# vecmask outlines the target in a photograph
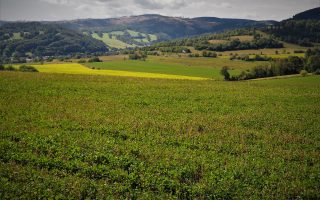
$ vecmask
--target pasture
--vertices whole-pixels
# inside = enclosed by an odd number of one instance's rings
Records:
[[[200,77],[212,79],[217,80],[222,80],[223,76],[220,75],[220,71],[222,67],[227,66],[231,68],[230,72],[233,74],[237,74],[244,70],[250,69],[266,62],[253,62],[237,61],[232,61],[227,58],[199,58],[179,57],[176,55],[172,55],[168,56],[148,56],[148,59],[145,61],[138,61],[128,60],[126,56],[115,56],[105,57],[101,58],[106,62],[96,63],[87,63],[86,65],[89,67],[93,67],[102,69],[113,70],[118,70],[136,72],[158,73],[165,74],[169,74]]]
[[[36,198],[101,199],[275,199],[319,199],[320,159],[320,121],[319,117],[320,99],[320,76],[299,77],[284,79],[237,82],[150,79],[104,76],[40,73],[0,72],[0,172],[1,198],[7,199],[20,198],[32,199]]]
[[[91,69],[80,64],[74,63],[64,63],[60,64],[55,64],[31,65],[34,67],[40,72],[45,73],[52,73],[73,74],[98,75],[115,76],[135,77],[148,78],[154,78],[175,79],[180,79],[199,80],[203,80],[207,78],[201,77],[188,76],[178,75],[165,74],[157,73],[135,72],[128,71],[122,70],[100,70],[99,68],[93,69]]]

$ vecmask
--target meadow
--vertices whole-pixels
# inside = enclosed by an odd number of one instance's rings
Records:
[[[320,121],[319,116],[320,100],[320,76],[314,76],[267,80],[234,82],[156,79],[40,73],[0,72],[0,193],[1,199],[127,199],[319,199],[320,179]]]
[[[253,62],[237,61],[232,61],[227,58],[191,58],[184,55],[179,55],[183,57],[175,55],[169,55],[167,56],[148,56],[147,60],[145,61],[128,60],[127,56],[112,56],[101,58],[105,62],[95,63],[87,63],[86,66],[91,67],[98,68],[106,70],[118,70],[136,72],[159,73],[164,74],[168,74],[200,77],[207,78],[215,80],[221,80],[224,78],[220,73],[221,68],[227,65],[230,69],[231,74],[239,74],[241,71],[253,68],[255,66],[260,65],[266,62]]]
[[[156,35],[152,34],[147,34],[138,32],[131,30],[126,30],[124,31],[116,31],[106,32],[102,33],[102,37],[100,37],[97,33],[93,33],[90,35],[94,38],[102,41],[107,45],[112,48],[116,48],[123,49],[131,47],[135,47],[138,45],[132,44],[128,44],[128,43],[121,40],[117,39],[117,36],[121,36],[125,35],[125,31],[132,37],[132,40],[134,40],[143,44],[148,44],[153,41],[155,41],[159,38]]]

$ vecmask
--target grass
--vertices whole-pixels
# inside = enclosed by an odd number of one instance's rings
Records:
[[[15,199],[19,198],[34,199],[66,198],[75,199],[235,199],[319,199],[320,159],[320,120],[319,116],[320,76],[290,78],[285,79],[238,82],[224,82],[152,79],[38,73],[0,72],[0,187],[2,199]]]
[[[249,42],[254,40],[254,36],[248,35],[240,35],[238,36],[234,36],[230,37],[231,41],[233,39],[238,39],[242,42]]]
[[[20,32],[16,33],[13,33],[13,35],[11,39],[14,40],[18,40],[23,39]]]
[[[87,66],[98,68],[110,70],[117,70],[137,72],[159,73],[164,74],[169,74],[210,78],[217,80],[221,80],[224,78],[220,75],[220,71],[223,66],[228,66],[232,69],[231,72],[233,74],[239,74],[242,70],[249,69],[264,62],[253,62],[235,61],[231,61],[228,59],[215,58],[217,59],[209,58],[188,58],[186,57],[182,58],[171,56],[166,57],[150,56],[148,57],[147,61],[136,61],[119,59],[118,55],[115,60],[109,59],[108,61],[101,63],[88,63]]]
[[[174,79],[179,79],[198,80],[202,80],[206,79],[202,77],[187,76],[179,75],[175,75],[156,73],[134,72],[127,71],[123,70],[105,70],[91,69],[84,66],[80,64],[74,63],[66,63],[62,64],[51,64],[35,65],[31,65],[34,66],[39,72],[46,73],[53,73],[74,74],[99,75],[116,76],[136,77],[147,78],[153,78]]]

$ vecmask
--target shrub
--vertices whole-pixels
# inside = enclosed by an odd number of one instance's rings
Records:
[[[221,69],[220,73],[222,73],[220,74],[224,76],[224,80],[230,80],[230,75],[228,71],[230,69],[226,66],[225,66]]]
[[[6,70],[5,69],[5,68],[1,63],[0,65],[0,71]]]
[[[294,53],[305,53],[305,51],[303,50],[294,50]]]
[[[32,66],[25,65],[21,65],[19,68],[19,71],[24,72],[38,72],[38,70]]]
[[[86,63],[86,61],[87,60],[81,59],[77,62],[80,63]]]
[[[320,75],[320,69],[318,69],[313,73],[316,75]]]
[[[203,57],[209,57],[216,58],[217,56],[218,55],[214,52],[211,52],[203,51],[202,55],[203,53]]]
[[[94,62],[103,62],[98,58],[100,57],[93,57],[94,58],[91,58],[87,61],[91,63]]]
[[[307,76],[308,72],[305,70],[301,70],[300,73],[300,75],[304,77]]]
[[[130,54],[129,57],[130,60],[145,60],[147,57],[147,53],[139,51],[137,52],[133,53],[135,54]]]

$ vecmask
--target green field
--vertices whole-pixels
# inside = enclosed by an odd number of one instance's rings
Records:
[[[112,58],[104,62],[98,63],[87,63],[86,66],[93,67],[102,69],[113,70],[120,70],[125,71],[140,72],[157,73],[200,77],[208,78],[217,80],[221,80],[224,78],[220,75],[220,71],[223,66],[229,66],[232,74],[237,74],[244,70],[249,69],[265,62],[255,62],[235,61],[231,61],[226,58],[190,58],[186,57],[180,58],[176,56],[170,56],[166,57],[162,56],[149,56],[147,60],[145,61],[122,60],[117,57],[113,60]]]
[[[320,77],[316,76],[269,80],[236,82],[127,78],[119,77],[13,72],[0,72],[0,190],[2,199],[130,199],[319,199],[320,181],[320,120],[319,116],[320,100]]]
[[[107,45],[110,47],[114,48],[118,48],[122,49],[131,47],[135,47],[135,45],[131,45],[117,39],[116,36],[112,35],[110,39],[110,37],[108,33],[103,33],[103,37],[98,36],[98,34],[97,33],[93,33],[92,36],[94,38],[102,41]]]
[[[100,37],[96,32],[90,35],[94,38],[102,41],[107,45],[112,48],[124,49],[127,48],[131,47],[135,47],[138,45],[130,44],[129,44],[116,38],[116,36],[123,35],[125,34],[125,31],[111,31],[113,32],[108,32],[101,34],[104,36]],[[152,34],[147,34],[138,32],[131,30],[126,30],[131,36],[134,41],[143,43],[147,44],[153,41],[155,41],[157,40],[157,36]],[[150,40],[150,41],[148,40],[149,38]]]

